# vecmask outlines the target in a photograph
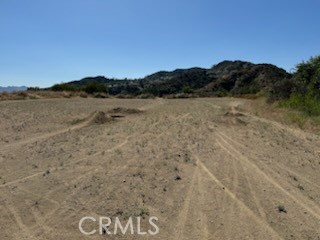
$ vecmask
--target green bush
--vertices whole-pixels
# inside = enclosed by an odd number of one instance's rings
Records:
[[[294,109],[301,111],[310,116],[320,116],[320,101],[312,95],[308,94],[301,94],[295,93],[291,95],[291,97],[287,100],[285,100],[280,103],[280,106],[288,107]]]
[[[102,84],[103,83],[94,82],[90,82],[88,83],[84,86],[82,90],[89,94],[98,93],[108,93],[108,89],[107,89],[106,85]]]
[[[189,86],[185,86],[182,88],[182,92],[185,94],[190,94],[194,92],[192,88]]]

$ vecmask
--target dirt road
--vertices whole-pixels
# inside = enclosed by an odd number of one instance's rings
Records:
[[[248,100],[222,98],[218,99],[141,100],[103,99],[71,99],[0,102],[0,239],[20,240],[28,239],[173,239],[191,240],[198,239],[320,239],[320,137],[287,127],[275,122],[253,116],[247,107]],[[124,221],[132,217],[142,217],[141,227],[148,231],[148,218],[155,215],[160,232],[156,235],[121,234],[84,236],[78,229],[79,220],[85,216],[118,218]],[[122,109],[114,120],[99,125],[92,120],[99,111],[107,112],[116,107],[142,110],[133,113]],[[98,222],[92,222],[83,227],[89,231],[98,228]]]

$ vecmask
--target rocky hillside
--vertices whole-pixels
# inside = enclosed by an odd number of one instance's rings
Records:
[[[80,88],[91,82],[95,82],[107,85],[109,90],[109,94],[113,95],[122,94],[128,95],[151,94],[158,96],[181,93],[194,93],[200,95],[227,95],[254,94],[266,91],[279,80],[291,78],[291,75],[282,69],[270,64],[254,64],[249,62],[237,61],[225,61],[215,65],[209,69],[200,68],[180,69],[172,71],[161,71],[145,77],[141,79],[131,80],[126,79],[122,80],[116,79],[109,79],[102,76],[85,78],[79,81],[75,81],[68,83]]]
[[[213,79],[214,79],[211,83],[204,87],[207,91],[224,91],[229,92],[234,95],[244,94],[257,93],[261,91],[266,91],[270,88],[278,81],[292,77],[286,71],[275,66],[270,64],[254,64],[249,62],[235,61],[225,61],[214,66],[207,71],[208,75]]]

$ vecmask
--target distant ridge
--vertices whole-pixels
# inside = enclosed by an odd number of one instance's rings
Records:
[[[0,92],[10,92],[23,91],[27,90],[28,87],[24,86],[13,86],[1,87],[0,85]]]

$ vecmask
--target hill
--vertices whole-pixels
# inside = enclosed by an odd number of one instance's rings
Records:
[[[86,84],[94,82],[106,85],[110,95],[114,95],[121,94],[128,95],[151,94],[157,96],[161,96],[182,93],[194,93],[198,95],[227,95],[254,94],[268,90],[274,83],[283,79],[291,78],[291,75],[282,69],[270,64],[254,64],[249,62],[239,61],[223,61],[209,69],[201,68],[177,69],[173,71],[160,71],[140,79],[111,79],[103,76],[91,77],[87,77],[80,80],[69,82],[68,84],[76,86],[78,89],[83,88]]]

